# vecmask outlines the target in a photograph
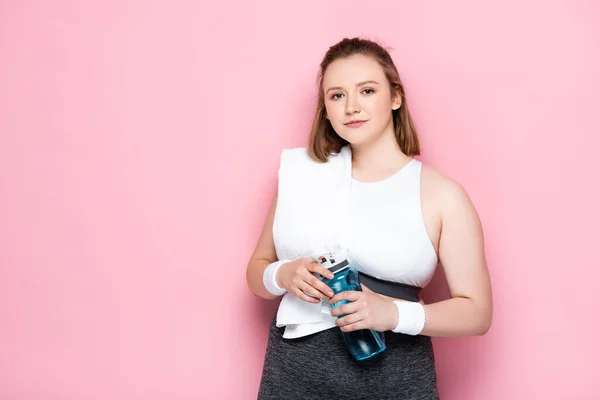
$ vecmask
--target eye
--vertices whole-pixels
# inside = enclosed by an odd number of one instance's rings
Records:
[[[333,100],[337,100],[341,98],[342,94],[340,93],[336,93],[330,96],[332,97],[329,97]]]
[[[375,93],[375,91],[371,89],[365,89],[361,92],[368,95]]]

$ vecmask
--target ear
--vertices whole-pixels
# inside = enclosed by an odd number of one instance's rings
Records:
[[[392,99],[392,110],[397,110],[401,107],[402,103],[402,98],[399,90],[396,90],[396,92]]]

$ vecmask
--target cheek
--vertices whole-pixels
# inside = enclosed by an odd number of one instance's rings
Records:
[[[342,123],[344,115],[344,111],[343,106],[340,106],[340,103],[330,103],[325,106],[327,116],[334,127]]]
[[[373,109],[373,113],[379,115],[377,116],[382,116],[391,115],[392,109],[392,101],[385,98],[380,98],[372,104]]]
[[[392,116],[391,102],[381,101],[371,107],[372,116],[375,122],[376,129],[380,129],[387,125]]]

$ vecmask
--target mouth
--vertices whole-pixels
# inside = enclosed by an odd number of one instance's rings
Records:
[[[357,128],[361,126],[366,122],[368,122],[365,120],[353,120],[343,124],[346,126],[352,128]]]

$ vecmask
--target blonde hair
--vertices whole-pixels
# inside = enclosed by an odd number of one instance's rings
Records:
[[[401,105],[399,109],[392,110],[395,135],[402,152],[408,156],[420,155],[420,149],[417,130],[409,111],[406,99],[405,90],[396,67],[388,51],[378,44],[369,40],[358,38],[346,38],[330,47],[321,62],[318,77],[318,101],[309,139],[308,152],[312,159],[322,163],[327,162],[329,155],[333,153],[339,153],[342,147],[349,143],[337,134],[326,117],[323,88],[323,77],[326,70],[331,63],[337,59],[359,54],[372,57],[380,64],[390,85],[390,93],[401,96]]]

